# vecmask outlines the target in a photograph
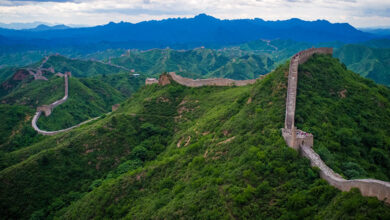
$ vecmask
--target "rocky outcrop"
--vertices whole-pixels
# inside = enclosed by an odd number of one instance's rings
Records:
[[[312,134],[299,130],[295,126],[295,114],[298,76],[298,65],[305,62],[314,54],[332,54],[332,48],[313,48],[299,52],[291,58],[289,70],[286,105],[285,126],[282,130],[282,134],[288,146],[289,146],[299,151],[301,155],[307,158],[311,161],[311,165],[320,168],[320,176],[324,179],[331,185],[343,191],[348,191],[352,188],[358,188],[363,196],[368,196],[377,197],[378,199],[390,204],[390,183],[388,182],[372,179],[361,179],[347,180],[332,170],[323,162],[318,154],[312,149],[314,138]]]
[[[159,85],[163,86],[167,85],[171,83],[171,79],[170,75],[166,74],[161,74],[163,75],[160,75],[158,82]]]

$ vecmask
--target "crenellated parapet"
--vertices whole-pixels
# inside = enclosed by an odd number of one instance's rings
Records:
[[[285,140],[287,145],[299,151],[301,155],[307,158],[311,161],[311,165],[320,168],[320,176],[324,179],[331,185],[342,191],[348,191],[352,188],[358,188],[363,196],[367,196],[376,197],[380,200],[390,203],[390,183],[374,179],[361,179],[347,180],[338,174],[336,173],[325,164],[320,157],[312,148],[314,141],[313,135],[300,130],[295,127],[295,114],[298,79],[298,68],[299,64],[302,64],[315,54],[333,54],[333,48],[310,48],[294,55],[291,59],[289,69],[286,105],[285,126],[282,130],[282,135]]]

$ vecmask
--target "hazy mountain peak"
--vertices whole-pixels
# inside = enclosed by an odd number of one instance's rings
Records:
[[[207,21],[212,20],[220,20],[214,17],[209,15],[208,15],[204,13],[202,13],[197,15],[193,18],[196,20],[205,20],[203,21],[209,20]]]

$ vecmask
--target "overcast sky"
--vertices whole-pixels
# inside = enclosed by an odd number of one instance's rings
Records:
[[[221,19],[252,18],[261,18],[265,20],[283,20],[293,18],[297,18],[308,20],[326,19],[332,22],[346,22],[351,24],[356,27],[367,27],[390,26],[390,0],[36,0],[30,1],[0,0],[0,22],[4,23],[41,21],[56,24],[80,24],[90,26],[108,23],[109,21],[120,22],[118,21],[138,22],[146,20],[161,19],[172,17],[192,17],[200,13],[205,13]]]

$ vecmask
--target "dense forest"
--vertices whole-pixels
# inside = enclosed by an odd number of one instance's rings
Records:
[[[349,178],[360,178],[369,177],[389,181],[390,177],[390,107],[390,90],[387,86],[377,85],[372,81],[365,79],[346,69],[344,64],[336,62],[335,58],[319,56],[300,66],[299,73],[296,122],[299,128],[314,134],[315,140],[314,148],[331,168]]]
[[[3,168],[0,172],[0,214],[6,218],[61,219],[116,218],[161,219],[194,218],[251,219],[390,219],[390,208],[375,198],[362,197],[357,189],[344,193],[332,187],[319,177],[318,169],[310,167],[310,162],[285,144],[280,130],[283,126],[287,83],[288,63],[284,63],[256,84],[242,87],[213,87],[189,88],[174,83],[164,86],[157,85],[145,86],[120,105],[118,110],[99,119],[69,132],[46,138],[34,144],[3,154]],[[337,59],[326,56],[316,56],[300,67],[297,113],[297,126],[315,134],[315,149],[332,168],[349,178],[366,177],[389,178],[386,160],[389,151],[388,128],[383,128],[389,120],[389,88],[380,86],[349,71]],[[370,139],[370,135],[383,129],[374,139]],[[353,132],[359,122],[366,123]],[[355,106],[360,106],[366,111],[357,111]]]

